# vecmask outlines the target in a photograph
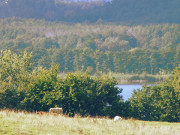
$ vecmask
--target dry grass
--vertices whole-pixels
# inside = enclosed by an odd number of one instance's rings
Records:
[[[137,74],[128,74],[120,73],[108,72],[110,73],[105,74],[101,73],[102,74],[96,74],[92,76],[107,75],[107,74],[110,76],[108,77],[113,77],[117,80],[118,84],[145,84],[158,83],[164,80],[166,80],[170,78],[171,76],[171,74],[158,74],[154,75],[145,73]],[[59,73],[58,75],[62,78],[64,78],[66,75],[66,73]]]
[[[143,73],[141,74],[132,74],[116,73],[111,72],[109,73],[108,73],[110,77],[114,77],[118,82],[118,84],[141,84],[148,83],[146,84],[151,83],[149,84],[154,83],[158,83],[162,81],[170,78],[171,76],[171,74],[157,74],[155,75]]]
[[[73,118],[71,118],[64,116],[43,115],[39,115],[34,113],[16,112],[4,110],[0,112],[0,135],[5,135],[3,134],[10,135],[179,135],[180,131],[180,123],[155,122],[147,122],[135,120],[124,120],[116,122],[110,119],[106,118],[82,118],[77,116]]]

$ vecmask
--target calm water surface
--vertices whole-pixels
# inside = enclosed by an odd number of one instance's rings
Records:
[[[123,90],[121,94],[119,94],[123,96],[123,100],[126,101],[131,97],[134,89],[137,90],[138,89],[142,89],[142,86],[144,85],[138,84],[130,84],[126,85],[115,85],[119,88],[122,88]]]

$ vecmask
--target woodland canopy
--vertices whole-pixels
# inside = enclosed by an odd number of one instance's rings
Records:
[[[165,73],[171,73],[173,69],[180,65],[180,24],[169,24],[149,25],[143,26],[139,25],[135,26],[118,25],[112,24],[89,24],[77,23],[73,24],[56,22],[49,22],[41,20],[14,18],[10,18],[6,19],[0,19],[0,49],[10,49],[20,55],[25,49],[28,53],[32,52],[35,66],[40,66],[48,68],[50,67],[51,63],[59,64],[60,72],[70,72],[80,71],[85,72],[87,68],[92,74],[97,73],[106,73],[110,72],[121,73],[147,73],[152,74]]]

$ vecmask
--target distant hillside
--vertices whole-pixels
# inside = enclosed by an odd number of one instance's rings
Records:
[[[131,26],[108,24],[104,24],[64,23],[44,21],[43,20],[27,19],[13,18],[11,19],[0,19],[0,49],[10,49],[19,53],[23,52],[25,50],[33,53],[36,65],[49,68],[51,63],[56,63],[60,64],[60,71],[64,72],[80,70],[84,71],[88,68],[92,73],[99,72],[104,72],[142,73],[144,72],[154,74],[171,72],[176,67],[180,65],[180,24],[167,24],[149,25],[141,26],[143,25]]]
[[[0,0],[0,18],[14,17],[30,18],[43,19],[53,21],[79,22],[99,22],[97,23],[105,22],[109,22],[125,24],[140,24],[155,23],[153,24],[162,23],[180,23],[180,10],[179,6],[180,4],[180,0],[122,0],[114,0],[111,2],[107,2],[103,0],[99,0],[99,4],[96,2],[73,2],[69,1],[65,2],[66,0],[60,1],[62,0]]]

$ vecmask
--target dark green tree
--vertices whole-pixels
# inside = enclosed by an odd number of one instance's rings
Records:
[[[57,65],[55,66],[52,65],[50,69],[44,69],[40,67],[36,69],[34,69],[32,73],[29,81],[31,82],[29,83],[26,91],[24,100],[22,101],[21,102],[23,108],[29,111],[47,111],[52,107],[61,107],[62,105],[62,93],[58,86],[59,79],[57,76],[58,71],[59,67]]]
[[[178,78],[179,72],[179,68],[178,68],[174,70],[174,74],[171,79],[168,80],[162,83],[158,86],[144,86],[142,90],[140,90],[134,91],[132,96],[129,101],[130,101],[131,109],[132,109],[131,116],[132,116],[139,119],[146,120],[168,121],[171,122],[178,122],[180,121],[179,112],[180,110],[179,105],[180,101],[179,100],[179,86],[178,81],[179,83],[179,76]]]
[[[113,79],[108,78],[110,77],[91,78],[87,73],[83,74],[75,73],[76,74],[70,73],[68,73],[66,77],[60,86],[60,87],[63,91],[63,102],[62,100],[64,112],[69,115],[72,116],[76,113],[78,113],[84,116],[84,115],[99,116],[111,116],[116,113],[117,113],[115,109],[117,105],[121,99],[121,97],[117,95],[122,91],[120,91],[115,87],[114,86],[116,85],[116,81]]]
[[[8,108],[15,109],[19,108],[20,110],[20,102],[24,97],[25,89],[26,89],[29,82],[29,76],[32,70],[32,59],[31,61],[32,56],[31,54],[27,54],[27,52],[24,52],[23,55],[18,55],[14,53],[9,50],[5,50],[0,52],[0,95],[0,103],[2,108]]]

